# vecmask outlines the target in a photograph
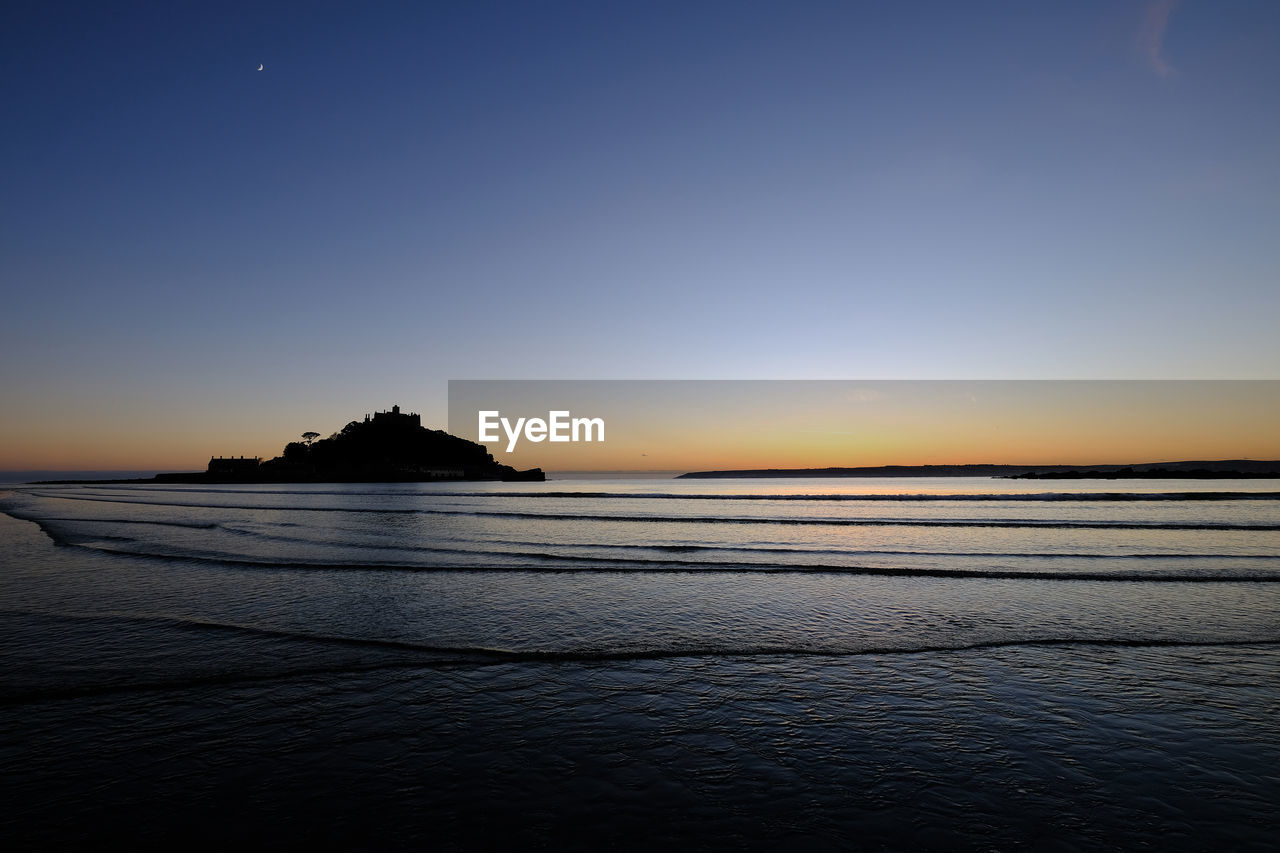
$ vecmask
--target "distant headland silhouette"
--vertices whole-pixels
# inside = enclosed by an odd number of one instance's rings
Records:
[[[901,465],[791,469],[750,469],[701,471],[682,474],[677,479],[779,478],[896,477],[993,477],[1013,479],[1191,479],[1280,478],[1280,461],[1237,460],[1146,463],[1131,465],[1015,465],[1003,464]]]
[[[194,483],[404,482],[451,480],[545,481],[544,472],[539,468],[520,471],[497,462],[484,446],[442,431],[423,428],[418,413],[404,413],[397,404],[389,411],[366,415],[363,421],[352,421],[328,438],[320,439],[317,432],[302,433],[302,441],[288,442],[280,456],[264,461],[256,457],[212,457],[204,472],[162,473],[145,482]]]

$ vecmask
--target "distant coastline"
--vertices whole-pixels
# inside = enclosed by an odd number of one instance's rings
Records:
[[[788,469],[752,469],[700,471],[681,474],[676,479],[787,478],[927,477],[993,477],[1015,479],[1257,479],[1280,478],[1280,461],[1233,460],[1142,463],[1129,465],[1016,465],[994,464],[928,465],[901,465]]]

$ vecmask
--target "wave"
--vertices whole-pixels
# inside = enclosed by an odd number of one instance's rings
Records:
[[[605,557],[537,552],[514,552],[472,549],[422,548],[446,554],[517,560],[511,564],[461,565],[457,563],[427,564],[396,562],[336,562],[256,559],[214,554],[173,553],[106,547],[98,544],[63,541],[66,545],[127,558],[204,564],[230,568],[307,571],[376,572],[390,571],[487,573],[492,572],[541,573],[585,572],[598,573],[702,573],[783,575],[788,574],[820,574],[936,578],[1062,581],[1260,583],[1280,582],[1280,570],[1080,571],[1049,571],[868,566],[822,564],[732,563],[671,559],[649,560],[632,557]]]
[[[5,513],[19,519],[37,522],[45,521],[50,522],[88,523],[95,524],[123,524],[174,527],[190,529],[208,530],[217,529],[222,526],[216,522],[191,522],[167,520],[112,518],[67,517],[21,515],[18,511],[5,510]]]
[[[693,524],[737,524],[829,526],[899,526],[912,527],[1098,529],[1258,531],[1280,531],[1280,524],[1269,523],[1247,524],[1224,522],[1161,522],[1041,520],[1023,519],[949,519],[769,517],[733,516],[677,516],[501,511],[428,509],[424,508],[315,507],[144,501],[78,496],[38,495],[58,499],[169,507],[248,511],[303,512],[453,516],[539,520],[594,521],[632,523]]]
[[[1267,645],[1280,643],[1280,636],[1237,639],[1202,640],[1182,638],[1152,638],[1028,637],[946,644],[919,643],[907,645],[859,647],[855,650],[783,645],[738,647],[703,647],[683,645],[661,648],[615,650],[599,649],[546,649],[526,650],[479,646],[419,643],[405,640],[316,633],[291,629],[209,620],[170,614],[142,614],[111,611],[100,613],[72,613],[5,609],[0,613],[82,621],[119,621],[150,624],[159,623],[177,627],[237,633],[326,644],[387,650],[434,653],[460,653],[477,656],[493,656],[505,659],[590,660],[733,654],[748,655],[773,654],[837,656],[857,654],[907,653],[962,651],[1019,646],[1085,645],[1138,647]]]
[[[168,678],[129,680],[14,691],[0,694],[0,705],[19,705],[115,693],[164,692],[246,683],[269,682],[319,675],[348,675],[384,670],[550,663],[626,663],[701,658],[736,659],[801,657],[838,659],[854,657],[973,653],[1025,648],[1099,648],[1144,649],[1271,647],[1280,645],[1280,638],[1269,636],[1212,639],[1169,637],[1102,637],[1074,636],[1005,638],[951,643],[926,642],[876,646],[832,647],[787,644],[735,645],[678,644],[640,648],[523,649],[419,643],[389,639],[322,634],[164,615],[116,614],[68,614],[21,611],[25,614],[50,618],[103,621],[110,620],[169,624],[179,628],[219,631],[393,653],[391,659],[312,665],[287,665],[264,672],[222,672]]]
[[[686,544],[669,545],[657,544],[619,544],[573,543],[554,543],[560,547],[605,548],[612,550],[648,550],[676,553],[721,552],[737,553],[741,552],[774,555],[801,554],[816,554],[834,556],[910,556],[980,558],[1045,558],[1118,560],[1123,559],[1225,559],[1280,560],[1280,554],[1182,553],[1124,553],[1120,554],[1071,552],[1012,552],[944,551],[894,549],[848,549]],[[500,544],[540,547],[551,543],[513,540]]]
[[[160,693],[255,684],[275,684],[294,679],[321,676],[348,676],[385,671],[407,671],[484,666],[555,664],[622,664],[702,658],[740,660],[799,657],[837,660],[862,657],[976,653],[1021,648],[1108,648],[1131,649],[1226,648],[1269,648],[1280,645],[1280,639],[1215,640],[1050,638],[1046,639],[996,641],[970,644],[830,650],[798,647],[766,646],[747,648],[701,647],[618,651],[520,651],[452,649],[435,653],[441,657],[307,666],[290,665],[279,670],[264,672],[227,672],[163,679],[152,679],[25,690],[0,693],[0,706],[14,707],[45,702],[139,693]]]
[[[1279,554],[1188,553],[1133,553],[949,551],[894,549],[848,549],[682,544],[612,544],[530,541],[515,540],[492,543],[526,547],[594,548],[617,551],[687,554],[709,553],[758,555],[775,558],[790,556],[864,557],[868,556],[939,557],[990,559],[1073,559],[1113,561],[1122,560],[1239,560],[1262,561],[1280,560]],[[434,570],[475,570],[474,568],[385,562],[352,563],[251,560],[235,555],[147,552],[99,547],[94,542],[110,540],[140,544],[135,537],[86,533],[87,542],[45,525],[44,521],[67,521],[72,519],[31,519],[55,544],[90,548],[128,557],[204,561],[260,567],[314,569],[380,570],[387,569]],[[752,562],[729,563],[713,561],[618,557],[434,545],[393,544],[386,549],[399,552],[598,563],[659,564],[669,566],[699,567],[711,571],[789,571],[792,564],[775,565]],[[303,545],[323,545],[330,544],[310,538],[275,535],[227,524],[191,525],[200,529],[215,528],[245,537]],[[830,566],[831,572],[899,572],[906,574],[950,571],[903,568]],[[799,565],[797,571],[820,571],[824,566]],[[956,575],[981,576],[978,570],[954,570]],[[1026,572],[1029,577],[1044,577],[1046,573]],[[525,569],[518,566],[501,566],[500,570]],[[364,546],[369,550],[382,550],[376,547]],[[1106,572],[1108,579],[1118,573]]]
[[[1215,559],[1280,560],[1280,554],[1194,553],[1167,553],[1043,552],[945,551],[898,549],[849,549],[691,544],[637,544],[581,542],[554,542],[504,539],[482,544],[541,548],[551,546],[569,548],[592,548],[613,551],[650,551],[670,553],[740,553],[769,555],[896,556],[1039,559],[1044,558],[1121,560],[1126,559]],[[334,543],[309,537],[284,535],[249,529],[236,524],[221,524],[218,528],[234,534],[268,541],[304,545],[330,545]],[[386,544],[385,549],[397,551],[476,553],[475,549],[401,544]],[[385,546],[361,546],[376,551]]]

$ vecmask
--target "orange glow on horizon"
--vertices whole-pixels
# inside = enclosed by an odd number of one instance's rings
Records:
[[[607,416],[609,431],[604,444],[522,444],[507,454],[504,441],[487,443],[500,463],[547,470],[664,471],[771,468],[808,468],[940,464],[1113,464],[1222,459],[1280,459],[1280,382],[1044,383],[834,383],[854,389],[834,394],[822,383],[670,383],[604,384],[613,398],[585,398],[573,407]],[[249,415],[226,408],[191,408],[177,413],[160,407],[123,409],[102,403],[90,418],[76,406],[10,415],[0,427],[0,470],[203,470],[211,455],[274,457],[309,428],[327,436],[355,417],[267,408]],[[426,427],[446,427],[421,406],[408,406],[423,412]]]

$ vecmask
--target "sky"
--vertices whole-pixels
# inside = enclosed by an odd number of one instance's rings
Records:
[[[481,440],[503,461],[518,468],[541,467],[550,472],[605,471],[686,471],[758,468],[807,468],[937,464],[1090,465],[1239,459],[1280,460],[1280,380],[677,380],[465,380],[450,382],[448,431],[472,441]],[[529,433],[523,422],[558,423],[556,442],[541,425]],[[481,435],[482,416],[491,440]]]
[[[443,427],[449,379],[824,379],[1277,378],[1280,374],[1280,115],[1280,3],[1225,0],[1058,2],[544,2],[59,4],[18,0],[0,15],[0,469],[201,468],[210,455],[273,455],[305,430],[326,433],[396,402]]]

